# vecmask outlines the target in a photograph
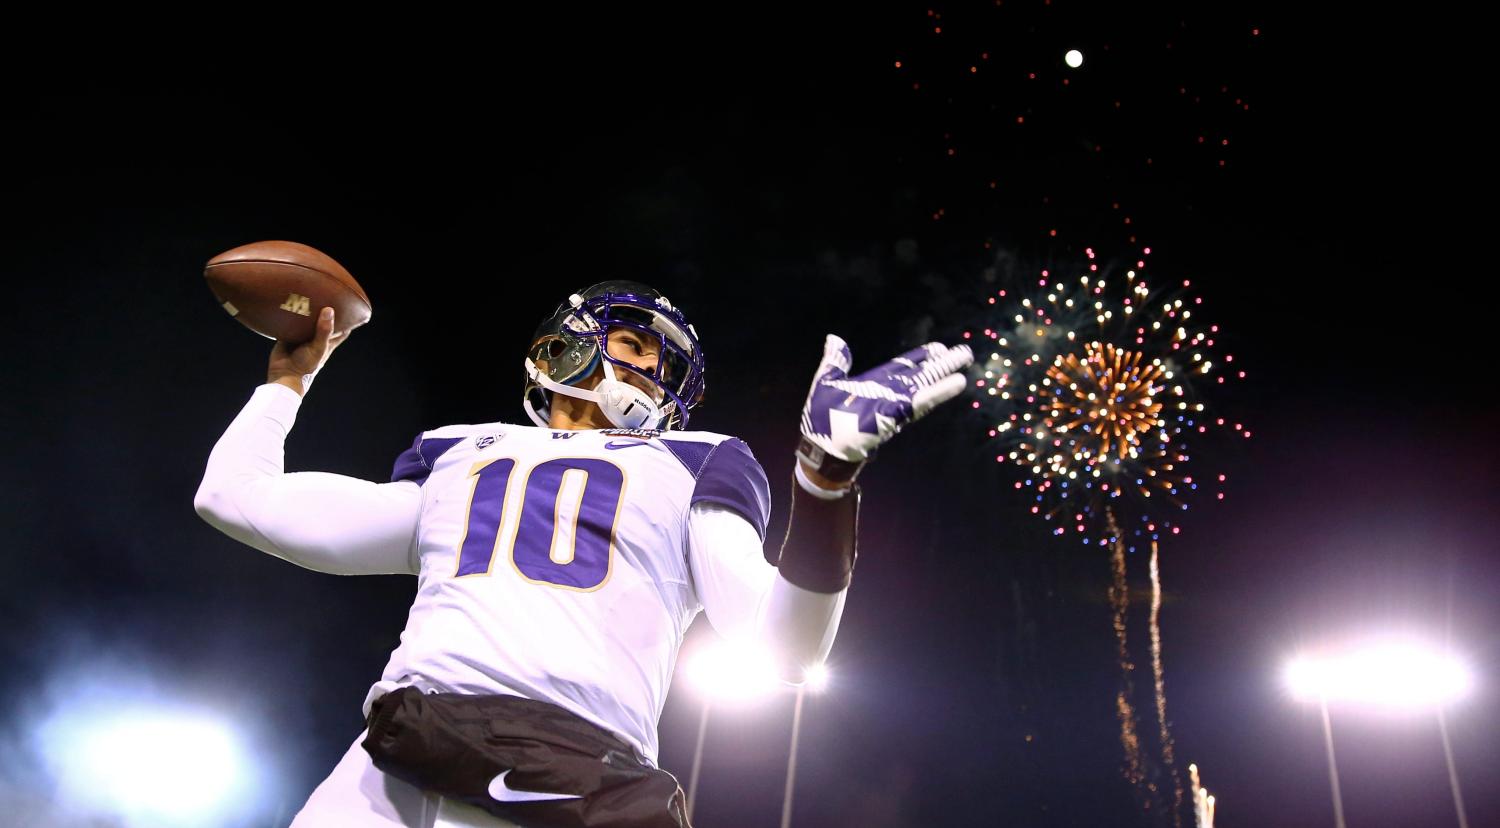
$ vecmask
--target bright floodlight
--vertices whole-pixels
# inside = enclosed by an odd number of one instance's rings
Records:
[[[1080,50],[1069,50],[1065,55],[1065,61],[1068,66],[1075,69],[1080,67],[1083,62],[1083,56]]]
[[[804,677],[807,688],[814,692],[820,692],[827,688],[830,678],[830,674],[826,664],[820,662],[809,667],[806,671]]]
[[[699,648],[686,667],[689,680],[702,692],[715,702],[741,702],[771,695],[780,687],[775,662],[770,653],[752,645],[719,640],[708,646]]]
[[[1292,661],[1286,669],[1286,681],[1294,696],[1300,699],[1351,702],[1389,708],[1419,708],[1437,706],[1460,698],[1472,687],[1472,678],[1466,667],[1450,654],[1408,640],[1390,640],[1372,643],[1344,653],[1322,658],[1302,657]]]
[[[43,728],[44,747],[65,801],[86,809],[118,814],[134,825],[217,824],[214,816],[246,782],[239,748],[227,726],[207,718],[160,711],[74,711],[61,712]]]

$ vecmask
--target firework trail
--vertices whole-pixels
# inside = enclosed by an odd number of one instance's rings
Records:
[[[1193,795],[1193,808],[1197,828],[1213,828],[1216,804],[1216,798],[1209,794],[1206,788],[1201,787],[1197,764],[1190,764],[1188,769],[1190,777]]]
[[[1152,540],[1149,570],[1152,587],[1152,599],[1149,625],[1151,645],[1155,698],[1162,758],[1163,764],[1173,784],[1173,814],[1174,826],[1180,825],[1180,811],[1183,795],[1181,783],[1175,771],[1174,743],[1169,728],[1166,713],[1166,703],[1159,617],[1161,605],[1161,585],[1158,560],[1158,543]]]
[[[1122,688],[1117,695],[1117,717],[1120,723],[1120,737],[1125,756],[1125,776],[1131,784],[1139,786],[1145,778],[1144,767],[1137,731],[1137,717],[1130,699],[1133,694],[1133,663],[1130,656],[1127,640],[1127,618],[1129,602],[1126,560],[1123,542],[1116,542],[1112,547],[1112,580],[1108,595],[1113,614],[1113,626],[1117,643],[1117,659],[1122,678]],[[1109,511],[1108,520],[1114,522],[1114,515]]]
[[[1126,779],[1134,785],[1141,785],[1145,777],[1139,742],[1135,729],[1135,714],[1125,689],[1117,693],[1117,716],[1121,723],[1121,743],[1126,755],[1126,766],[1125,771]]]

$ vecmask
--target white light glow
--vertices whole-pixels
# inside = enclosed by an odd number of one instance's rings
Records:
[[[805,681],[808,689],[814,692],[821,692],[827,688],[830,680],[830,673],[825,663],[819,663],[808,668],[805,674]]]
[[[60,799],[82,809],[117,814],[131,825],[216,825],[233,798],[243,798],[249,782],[244,759],[233,732],[224,724],[204,715],[161,709],[119,709],[103,706],[62,710],[40,728],[41,745],[59,787]]]
[[[1342,653],[1323,657],[1298,657],[1287,666],[1285,680],[1294,697],[1305,700],[1321,699],[1395,709],[1415,709],[1435,707],[1462,697],[1473,687],[1473,678],[1467,667],[1451,654],[1413,640],[1389,639],[1369,643]]]
[[[714,644],[700,649],[686,666],[687,677],[698,690],[715,702],[742,703],[769,696],[780,688],[775,661],[770,652],[745,643],[719,641]]]
[[[1083,62],[1083,56],[1080,50],[1069,50],[1065,55],[1065,61],[1068,66],[1075,69],[1080,67]]]

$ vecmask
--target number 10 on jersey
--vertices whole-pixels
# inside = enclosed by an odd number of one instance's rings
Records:
[[[597,590],[607,579],[610,572],[614,530],[618,518],[625,480],[622,468],[598,458],[556,458],[534,466],[524,475],[521,504],[509,546],[509,556],[517,572],[532,582],[583,591]],[[500,458],[471,470],[474,479],[464,535],[459,545],[457,576],[488,575],[501,542],[501,530],[504,525],[506,494],[515,475],[517,462],[510,458]]]

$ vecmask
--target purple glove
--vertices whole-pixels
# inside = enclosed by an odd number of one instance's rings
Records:
[[[825,350],[803,410],[801,428],[803,440],[797,454],[815,469],[821,469],[830,457],[852,467],[847,475],[824,473],[832,479],[851,479],[853,471],[905,425],[923,417],[938,405],[958,395],[967,384],[962,369],[973,362],[973,354],[966,344],[951,348],[934,342],[907,352],[854,378],[847,375],[853,360],[843,339],[830,333],[825,342]]]

